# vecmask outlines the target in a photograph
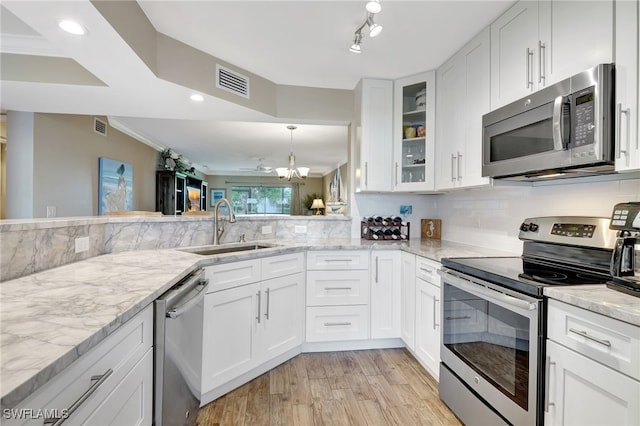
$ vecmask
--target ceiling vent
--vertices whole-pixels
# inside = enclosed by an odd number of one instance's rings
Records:
[[[95,117],[94,118],[94,132],[99,134],[103,136],[107,136],[107,123]]]
[[[233,93],[248,99],[250,98],[249,93],[249,78],[218,64],[216,66],[216,87]]]

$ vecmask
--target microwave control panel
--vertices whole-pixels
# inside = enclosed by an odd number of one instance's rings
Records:
[[[595,143],[595,130],[596,126],[594,122],[595,114],[595,85],[572,95],[573,124],[574,123],[572,138],[573,147],[578,147]]]
[[[625,203],[615,204],[610,223],[610,229],[621,230],[640,230],[640,202],[631,202],[629,203]]]

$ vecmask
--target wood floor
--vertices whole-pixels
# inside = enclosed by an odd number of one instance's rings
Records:
[[[199,410],[196,424],[200,426],[227,425],[376,425],[462,425],[438,397],[437,383],[405,349],[371,350],[301,354],[237,389],[214,401]]]

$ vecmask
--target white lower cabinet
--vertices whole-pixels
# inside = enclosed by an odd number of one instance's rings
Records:
[[[9,419],[3,418],[2,425],[43,425],[43,418],[34,414],[39,410],[62,417],[69,417],[64,421],[64,425],[151,425],[153,412],[153,306],[151,305],[130,320],[24,400],[15,410],[34,413],[33,418]]]
[[[415,353],[418,359],[427,369],[436,380],[439,378],[440,346],[440,311],[441,307],[440,288],[433,284],[417,277],[416,282],[416,294],[415,298],[416,302],[416,324]]]
[[[306,342],[312,342],[342,341],[349,340],[361,340],[369,338],[369,305],[346,305],[344,306],[317,306],[307,307],[306,312]]]
[[[416,255],[405,252],[401,252],[401,337],[407,347],[413,351],[415,348],[415,315],[416,301],[415,297],[416,293],[415,289],[416,285],[415,264]]]
[[[401,313],[401,278],[400,274],[401,262],[401,255],[399,250],[371,250],[371,288],[370,311],[371,338],[400,338]]]
[[[301,346],[303,339],[304,280],[303,267],[304,253],[296,253],[256,260],[261,264],[250,269],[262,271],[260,276],[270,278],[261,280],[259,276],[255,282],[217,291],[211,291],[205,295],[203,338],[202,387],[201,403],[206,403],[213,398],[211,392],[264,365],[273,359]],[[223,268],[226,282],[232,282],[234,278],[227,273],[234,267]],[[243,267],[238,269],[240,275],[246,277],[247,268]],[[207,271],[208,276],[215,277],[215,269],[224,265],[217,265],[213,271]],[[275,276],[280,273],[287,275]]]
[[[544,364],[547,379],[545,401],[545,425],[640,425],[640,327],[554,300],[549,300],[548,321],[547,358]]]

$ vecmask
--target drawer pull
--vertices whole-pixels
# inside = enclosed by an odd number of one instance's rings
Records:
[[[421,267],[419,269],[422,271],[427,272],[425,273],[433,274],[434,269],[429,269]]]
[[[343,259],[325,259],[325,262],[350,262],[354,260],[350,258],[345,258]]]
[[[571,328],[568,330],[585,338],[593,341],[609,348],[611,347],[611,342],[608,340],[601,339],[591,336],[585,331],[578,330]]]
[[[352,290],[352,287],[324,287],[324,288],[326,291],[333,290]]]
[[[104,374],[96,376],[91,376],[91,380],[96,382],[74,402],[67,410],[67,416],[60,418],[48,418],[44,419],[44,424],[50,424],[54,426],[58,426],[63,424],[96,390],[104,383],[113,372],[113,369],[108,369]]]
[[[329,327],[330,326],[349,326],[353,324],[350,322],[325,322],[324,325],[325,326]]]
[[[444,318],[447,320],[456,320],[467,319],[471,319],[471,316],[459,316],[451,317],[453,316],[448,316]]]

